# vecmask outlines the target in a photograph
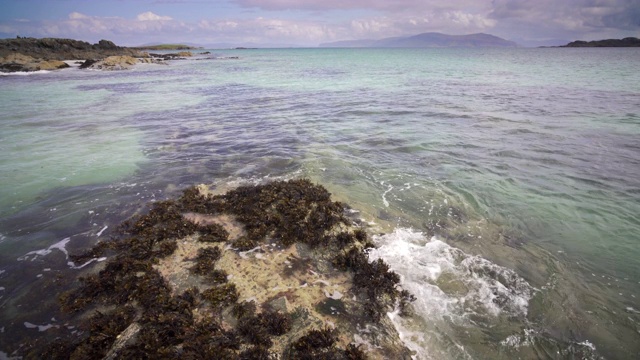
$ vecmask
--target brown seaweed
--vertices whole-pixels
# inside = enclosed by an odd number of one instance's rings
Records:
[[[195,265],[191,268],[191,272],[200,275],[206,275],[210,273],[214,270],[215,263],[221,258],[222,254],[221,250],[217,247],[212,247],[208,248],[203,248],[198,250],[195,261]]]
[[[220,285],[207,289],[202,292],[202,298],[209,302],[210,306],[217,311],[219,311],[223,308],[227,306],[233,305],[238,300],[239,296],[238,292],[234,284],[227,283],[227,284]]]
[[[290,345],[286,353],[285,359],[294,360],[292,359],[309,360],[321,359],[334,360],[359,360],[366,359],[366,354],[353,344],[349,344],[345,350],[334,345],[338,340],[337,334],[335,330],[330,328],[325,328],[321,330],[315,329],[311,330]]]
[[[213,223],[215,224],[210,224],[198,227],[198,232],[200,232],[199,241],[212,243],[217,242],[225,242],[228,240],[229,234],[222,225]]]

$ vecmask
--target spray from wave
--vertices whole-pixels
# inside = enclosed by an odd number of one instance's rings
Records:
[[[409,318],[401,317],[396,313],[389,314],[406,344],[416,352],[416,358],[423,359],[472,358],[472,356],[459,340],[460,333],[486,326],[497,326],[506,319],[526,319],[529,301],[536,290],[512,270],[497,265],[483,258],[467,254],[461,250],[450,246],[435,237],[427,238],[423,233],[405,228],[398,228],[392,233],[373,237],[378,246],[369,253],[370,260],[383,259],[396,272],[402,276],[402,286],[416,296],[417,300],[413,304],[415,316]]]

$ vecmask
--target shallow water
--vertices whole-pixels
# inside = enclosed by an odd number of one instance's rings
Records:
[[[625,359],[640,356],[640,219],[640,74],[640,51],[633,49],[291,49],[214,51],[218,57],[237,56],[241,58],[176,61],[167,66],[145,65],[130,71],[113,73],[72,69],[22,76],[0,76],[0,329],[0,350],[10,354],[19,340],[66,329],[52,302],[40,309],[32,307],[69,285],[69,280],[90,268],[72,269],[60,247],[24,256],[69,239],[64,250],[82,249],[108,237],[117,224],[153,200],[175,195],[183,187],[202,182],[224,187],[239,183],[305,176],[329,188],[335,198],[350,204],[371,226],[380,247],[370,256],[384,258],[403,278],[405,286],[418,296],[415,317],[406,319],[391,315],[417,357],[426,359],[590,358]]]

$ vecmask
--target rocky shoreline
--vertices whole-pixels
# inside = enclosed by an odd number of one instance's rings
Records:
[[[400,288],[399,277],[381,260],[369,262],[366,249],[373,247],[365,228],[349,217],[346,205],[331,200],[330,195],[322,186],[300,179],[238,188],[219,194],[202,185],[185,190],[179,199],[155,202],[149,212],[135,217],[121,225],[118,236],[98,244],[87,252],[70,257],[77,265],[103,257],[107,258],[91,275],[80,278],[79,286],[59,297],[62,310],[73,316],[69,322],[82,331],[46,343],[38,341],[22,350],[26,358],[83,358],[296,359],[411,359],[412,353],[404,345],[386,313],[398,308],[401,314],[409,314],[414,297]]]
[[[95,44],[69,39],[45,38],[41,39],[31,38],[16,38],[14,39],[0,39],[0,72],[29,72],[45,70],[56,70],[70,67],[69,61],[81,62],[80,69],[116,70],[126,70],[139,63],[163,63],[167,60],[192,56],[191,52],[182,52],[175,54],[151,54],[137,49],[117,46],[112,41],[102,40]]]

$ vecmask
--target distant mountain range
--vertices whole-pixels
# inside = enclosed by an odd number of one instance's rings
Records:
[[[318,45],[321,47],[364,47],[387,48],[432,48],[455,47],[515,47],[519,46],[515,42],[509,41],[493,35],[481,33],[465,35],[450,35],[434,32],[430,32],[411,36],[401,37],[393,37],[376,40],[354,40],[325,43]]]

